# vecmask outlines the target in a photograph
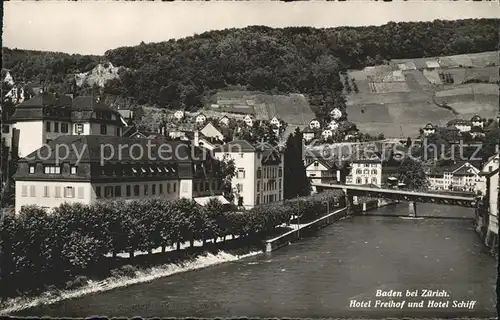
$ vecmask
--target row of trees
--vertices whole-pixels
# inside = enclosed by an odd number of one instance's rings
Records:
[[[181,243],[190,242],[192,247],[195,240],[216,242],[218,237],[234,235],[257,242],[278,226],[290,221],[292,215],[299,215],[303,220],[312,219],[325,211],[327,202],[332,209],[339,200],[339,193],[326,193],[317,196],[258,207],[244,212],[227,211],[223,205],[216,200],[212,200],[205,206],[200,206],[194,200],[183,199],[172,201],[160,199],[152,199],[128,202],[100,202],[92,205],[74,204],[64,204],[53,210],[50,215],[44,209],[34,206],[24,207],[18,215],[7,214],[0,223],[1,252],[0,286],[3,295],[11,296],[50,284],[58,285],[78,275],[94,275],[106,268],[106,255],[111,253],[115,256],[120,253],[128,252],[132,258],[137,251],[151,252],[160,246],[164,252],[166,247],[175,246],[179,249]]]

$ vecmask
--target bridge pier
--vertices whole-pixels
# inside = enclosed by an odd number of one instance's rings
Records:
[[[416,217],[417,211],[416,206],[416,202],[412,201],[410,201],[409,204],[409,216],[412,217]]]
[[[351,194],[350,196],[347,189],[343,189],[345,201],[345,205],[347,209],[347,213],[349,214],[353,213],[354,209],[354,198]]]

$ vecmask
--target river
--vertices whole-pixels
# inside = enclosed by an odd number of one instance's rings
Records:
[[[136,316],[151,317],[226,317],[233,316],[266,317],[453,317],[465,316],[491,317],[496,315],[495,305],[496,259],[490,256],[473,229],[472,221],[467,219],[431,219],[411,220],[389,215],[406,215],[409,209],[405,203],[369,211],[367,215],[348,218],[319,231],[316,235],[292,244],[275,252],[200,270],[178,274],[149,282],[26,310],[16,313],[21,316],[86,317],[94,315],[128,317]],[[463,218],[473,216],[473,209],[418,203],[418,214]],[[376,297],[376,291],[401,291],[430,290],[445,290],[449,297]],[[403,308],[374,308],[377,299],[384,302],[391,300],[398,302],[405,300]],[[447,307],[426,308],[429,300],[450,301]],[[350,300],[372,303],[369,308],[350,307]],[[424,306],[409,308],[407,303],[423,301]],[[452,308],[453,301],[464,301],[463,308]]]

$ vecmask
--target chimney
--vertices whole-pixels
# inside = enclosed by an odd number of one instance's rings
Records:
[[[198,148],[199,144],[199,131],[195,130],[197,131],[194,131],[194,137],[193,142],[194,146],[197,146]]]

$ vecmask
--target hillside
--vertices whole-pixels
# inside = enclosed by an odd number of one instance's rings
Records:
[[[233,84],[247,86],[249,90],[278,94],[301,93],[308,97],[315,111],[320,112],[322,108],[345,107],[340,94],[343,88],[337,72],[349,69],[361,69],[366,66],[381,64],[392,59],[410,59],[415,57],[440,56],[495,50],[498,43],[498,19],[475,19],[471,20],[396,23],[392,22],[382,26],[326,28],[299,27],[276,29],[260,26],[208,32],[183,39],[113,49],[106,52],[104,57],[73,55],[68,54],[4,49],[4,65],[17,81],[42,81],[60,88],[76,74],[90,71],[99,63],[106,61],[118,66],[129,68],[118,80],[109,81],[105,88],[105,93],[133,99],[139,104],[146,104],[173,109],[181,107],[196,110],[203,107],[210,91],[222,89]]]
[[[386,136],[417,136],[419,130],[429,122],[438,125],[443,125],[448,121],[456,118],[469,119],[476,114],[486,118],[494,118],[498,112],[499,91],[498,86],[498,70],[499,60],[497,51],[465,55],[433,57],[418,59],[391,60],[388,64],[368,67],[361,70],[351,70],[347,71],[348,82],[352,83],[353,78],[359,92],[350,91],[347,95],[347,111],[350,121],[354,122],[364,132],[377,134],[382,133]],[[440,108],[437,104],[447,104],[450,109]]]

